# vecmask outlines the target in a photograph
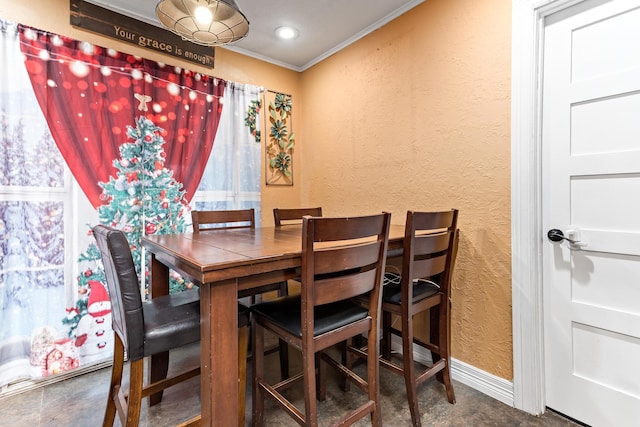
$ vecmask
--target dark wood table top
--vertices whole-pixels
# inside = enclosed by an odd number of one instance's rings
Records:
[[[277,263],[276,269],[294,268],[300,266],[301,248],[301,225],[290,225],[280,227],[261,227],[253,229],[245,228],[209,231],[194,234],[190,233],[143,236],[143,245],[153,252],[158,260],[176,268],[183,273],[202,283],[209,283],[231,277],[238,278],[272,269],[266,265]],[[404,225],[391,225],[389,249],[392,253],[401,250],[404,233]]]

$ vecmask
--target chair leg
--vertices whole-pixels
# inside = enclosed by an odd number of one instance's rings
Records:
[[[446,365],[442,372],[442,381],[445,386],[449,403],[456,404],[455,395],[451,378],[450,335],[450,309],[450,302],[446,301],[444,309],[440,310],[439,341],[440,357],[446,360]]]
[[[248,336],[248,327],[239,327],[238,344],[238,368],[239,376],[238,399],[238,427],[244,427],[245,421],[246,397],[246,378],[247,364],[246,357],[247,359]]]
[[[327,370],[325,365],[322,361],[322,352],[315,353],[315,361],[317,373],[316,378],[316,396],[317,400],[322,402],[326,400],[326,392]]]
[[[306,422],[305,426],[317,427],[318,423],[317,419],[317,406],[316,383],[316,355],[311,351],[304,349],[302,351],[302,361],[304,389],[305,409],[305,413],[304,417]]]
[[[144,358],[130,362],[129,394],[126,407],[127,407],[126,422],[126,427],[137,427],[139,422],[142,400],[143,379],[144,369]]]
[[[289,346],[285,340],[279,339],[278,342],[278,351],[280,359],[280,379],[283,381],[289,378]],[[285,281],[280,282],[280,286],[278,289],[278,296],[283,297],[289,295],[289,282]]]
[[[367,344],[367,388],[369,400],[374,402],[374,409],[371,415],[371,423],[373,427],[382,427],[382,422],[380,414],[380,398],[379,375],[379,371],[380,367],[379,363],[380,345],[378,338],[378,329],[374,323],[369,330]]]
[[[281,379],[283,381],[289,378],[289,347],[285,340],[279,339],[277,350],[280,365]],[[251,357],[253,357],[254,352],[252,348],[252,332],[251,330],[248,332],[249,336],[247,342],[248,347],[251,348]],[[272,348],[265,350],[266,355],[276,351],[276,348]]]
[[[278,296],[280,297],[289,295],[288,294],[288,281],[282,281],[284,282],[280,282],[280,286],[278,290]]]
[[[148,375],[150,384],[152,384],[167,378],[169,359],[169,352],[167,351],[162,353],[158,353],[150,356],[150,365],[151,369]],[[158,392],[149,396],[148,404],[151,406],[158,404],[162,401],[163,391]]]
[[[353,338],[349,338],[340,344],[341,358],[341,362],[347,369],[352,370],[355,356],[348,349],[354,345],[355,345]],[[348,375],[344,375],[342,379],[343,383],[341,389],[345,392],[350,391],[350,383]]]
[[[421,427],[420,415],[417,394],[417,388],[415,378],[415,372],[413,354],[413,320],[411,314],[405,318],[402,319],[402,336],[403,370],[407,395],[407,399],[409,406],[412,419],[412,423],[414,427]]]
[[[115,337],[114,342],[114,352],[112,370],[111,379],[109,388],[108,399],[103,423],[103,427],[111,427],[114,423],[116,412],[116,407],[115,400],[117,397],[118,391],[122,381],[124,361],[124,346],[119,336],[114,333]]]
[[[382,314],[382,357],[387,360],[391,360],[391,321],[392,317],[391,312],[383,311]]]
[[[283,381],[289,378],[289,347],[285,340],[279,339],[277,352],[278,350],[280,364],[281,380]],[[276,292],[278,297],[287,296],[288,294],[288,281],[283,281],[279,283],[279,287]],[[250,299],[250,305],[258,303],[262,301],[262,294],[256,294],[249,297]],[[252,332],[250,329],[248,343],[253,355],[252,340],[251,336]],[[276,348],[271,348],[267,350],[267,354],[274,352]]]
[[[456,403],[454,390],[451,378],[450,369],[450,359],[447,359],[446,367],[443,371],[443,382],[445,386],[446,391],[448,400],[451,405]]]
[[[283,340],[279,338],[279,354],[280,360],[281,380],[286,380],[289,376],[289,365],[288,344]],[[279,288],[277,292],[278,297],[287,296],[288,294],[288,281],[282,281]]]
[[[278,351],[279,355],[281,378],[283,381],[289,378],[289,348],[287,343],[283,339],[279,339],[279,349]]]
[[[429,311],[430,342],[438,347],[438,351],[430,351],[433,364],[437,363],[442,357],[441,325],[444,326],[440,318],[440,310],[438,306],[433,306]],[[436,374],[436,380],[444,385],[443,369]]]
[[[251,327],[252,345],[252,368],[253,372],[252,393],[252,425],[255,427],[260,427],[264,425],[264,393],[261,384],[264,380],[264,329],[252,319]]]

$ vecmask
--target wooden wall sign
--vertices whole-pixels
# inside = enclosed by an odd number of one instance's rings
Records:
[[[70,0],[70,22],[72,26],[100,34],[127,43],[156,51],[207,67],[214,68],[215,48],[196,44],[184,40],[179,36],[167,30],[125,16],[81,0]]]

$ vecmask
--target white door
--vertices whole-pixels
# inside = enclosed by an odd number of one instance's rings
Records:
[[[549,17],[545,23],[542,116],[542,172],[543,230],[558,229],[577,244],[565,240],[555,243],[544,237],[543,252],[543,283],[546,406],[592,426],[640,426],[640,0],[584,1]]]

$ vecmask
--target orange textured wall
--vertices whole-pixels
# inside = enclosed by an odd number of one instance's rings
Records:
[[[302,82],[303,102],[303,198],[311,204],[322,205],[326,214],[361,214],[386,210],[392,212],[393,223],[403,223],[406,210],[460,209],[461,241],[454,280],[452,349],[453,357],[500,377],[512,379],[511,283],[510,250],[510,88],[511,2],[507,0],[426,0],[423,4],[361,40],[303,73]]]
[[[301,101],[301,78],[300,73],[244,56],[223,48],[216,48],[215,53],[215,69],[203,67],[136,46],[124,43],[70,26],[70,8],[68,0],[3,0],[0,4],[0,18],[20,23],[43,30],[67,36],[80,40],[176,66],[180,66],[197,72],[240,83],[251,84],[292,95],[294,112],[299,108]],[[262,216],[263,224],[273,224],[272,208],[281,205],[297,206],[300,202],[301,187],[295,185],[291,187],[269,186],[264,185],[264,169],[262,175]],[[297,166],[302,148],[294,152],[294,184],[300,181],[302,168]]]

